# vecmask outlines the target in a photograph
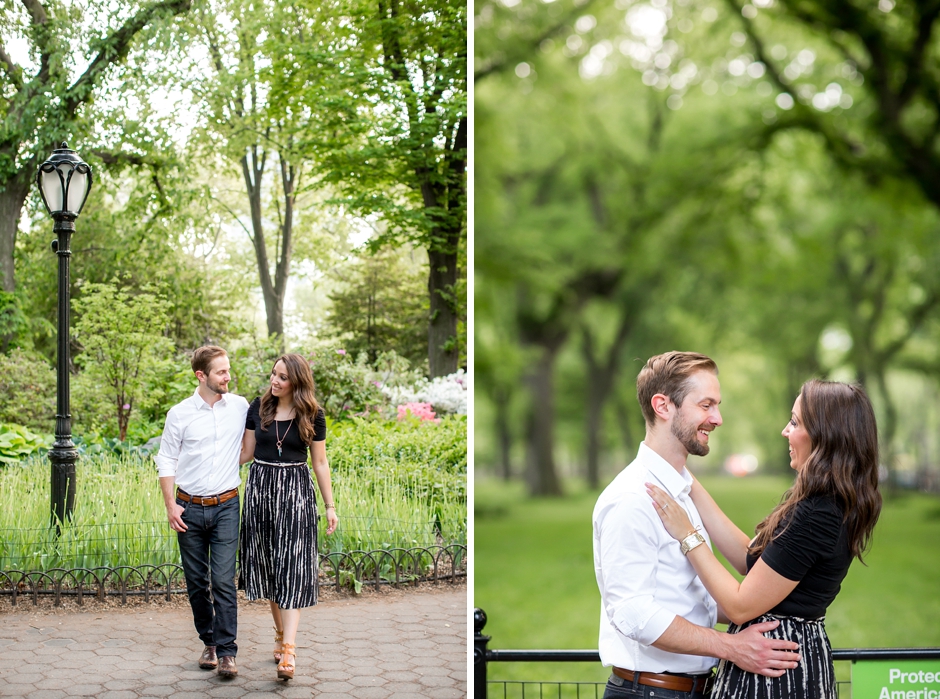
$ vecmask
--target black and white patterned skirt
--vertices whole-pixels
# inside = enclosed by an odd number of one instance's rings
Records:
[[[244,589],[249,600],[269,599],[285,610],[314,606],[318,599],[317,508],[315,489],[306,463],[291,465],[275,465],[256,461],[251,464],[245,490],[241,525],[239,589]]]
[[[796,668],[788,670],[781,676],[776,678],[767,677],[744,671],[729,661],[721,660],[712,693],[711,699],[836,699],[837,695],[831,649],[824,625],[824,617],[812,620],[769,614],[765,614],[743,625],[730,624],[728,633],[736,633],[754,624],[767,621],[779,620],[781,625],[764,635],[773,638],[784,639],[798,643],[801,659]]]

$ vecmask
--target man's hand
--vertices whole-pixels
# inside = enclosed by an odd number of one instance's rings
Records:
[[[746,629],[736,634],[732,634],[727,637],[732,645],[726,657],[743,670],[770,677],[781,677],[787,669],[795,668],[801,659],[798,653],[799,645],[795,642],[767,637],[763,634],[776,628],[780,622],[776,620],[751,625]]]
[[[184,510],[184,508],[174,502],[167,504],[167,513],[169,522],[172,529],[178,532],[185,532],[188,528],[183,521],[181,516]]]

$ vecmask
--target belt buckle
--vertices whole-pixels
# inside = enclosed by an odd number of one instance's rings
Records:
[[[203,498],[201,504],[204,506],[215,506],[220,504],[220,500],[219,496],[212,496],[208,498]]]

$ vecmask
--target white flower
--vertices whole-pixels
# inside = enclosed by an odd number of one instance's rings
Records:
[[[432,381],[423,378],[410,387],[404,386],[395,387],[383,386],[381,389],[392,405],[400,405],[408,403],[430,403],[437,413],[467,414],[467,376],[462,369],[450,375],[436,378]]]

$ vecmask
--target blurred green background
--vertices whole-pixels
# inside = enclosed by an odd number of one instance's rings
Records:
[[[487,610],[493,648],[596,648],[597,602],[590,553],[590,514],[596,495],[633,457],[645,430],[635,396],[635,377],[648,357],[669,350],[695,350],[715,357],[721,372],[723,426],[712,436],[711,454],[693,465],[714,487],[716,497],[748,531],[769,511],[790,482],[786,442],[780,435],[802,382],[813,377],[861,382],[871,396],[878,417],[886,506],[867,568],[856,564],[830,615],[829,627],[836,646],[940,645],[940,612],[935,595],[940,552],[940,209],[940,44],[936,6],[912,0],[481,0],[474,4],[474,121],[475,604]]]

